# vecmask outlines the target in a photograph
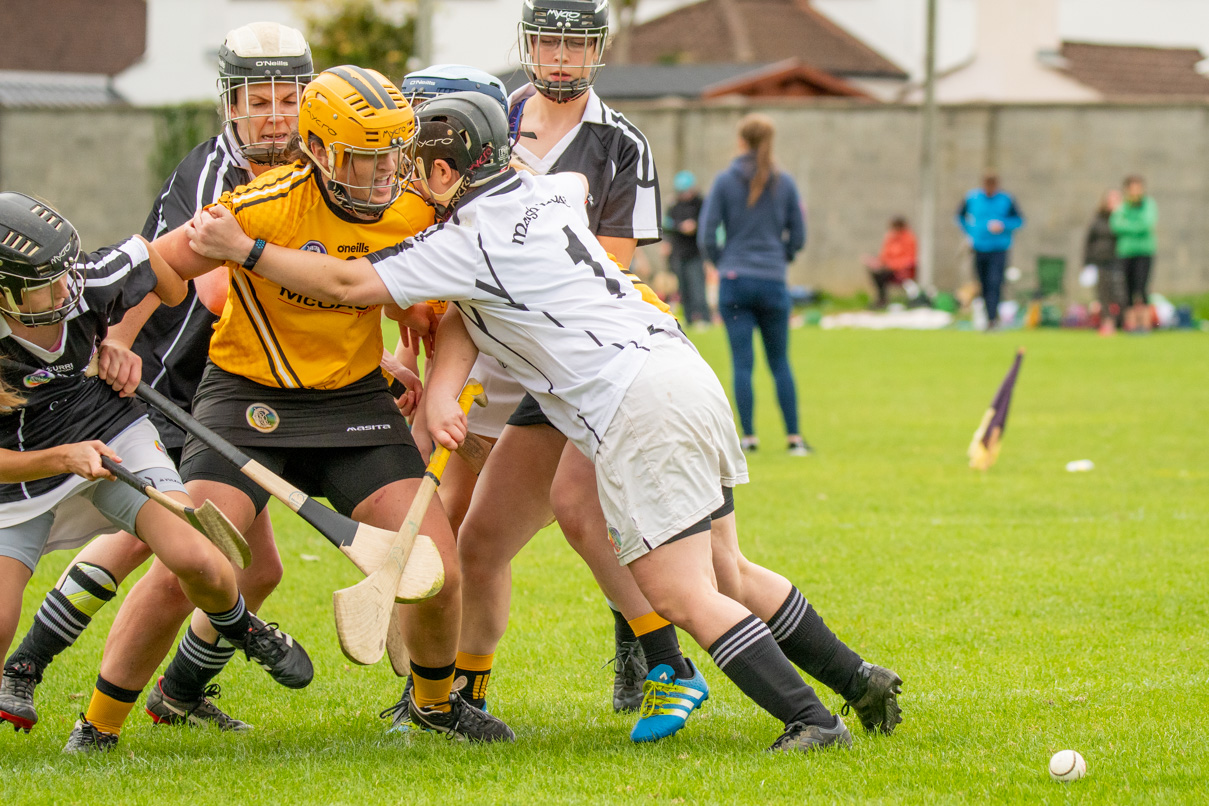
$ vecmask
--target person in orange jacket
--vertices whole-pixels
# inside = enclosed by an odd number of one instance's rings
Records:
[[[902,285],[908,281],[914,281],[917,262],[917,242],[904,217],[897,216],[891,220],[879,254],[876,258],[867,260],[866,265],[877,292],[876,308],[884,308],[887,303],[887,290],[890,285]]]

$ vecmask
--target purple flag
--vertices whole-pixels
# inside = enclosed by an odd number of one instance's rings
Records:
[[[970,467],[986,471],[996,462],[999,452],[1001,439],[1005,429],[1014,386],[1019,372],[1024,352],[1022,348],[1017,351],[1015,360],[996,393],[978,428],[968,449]]]

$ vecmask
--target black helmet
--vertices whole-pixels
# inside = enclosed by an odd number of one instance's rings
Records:
[[[521,63],[530,81],[541,94],[558,103],[565,103],[582,95],[590,88],[603,62],[604,51],[608,32],[608,0],[525,0],[518,35]],[[582,70],[583,75],[573,79],[554,79],[542,77],[561,66]],[[542,62],[542,50],[549,54],[561,53],[561,59],[554,55]]]
[[[33,198],[17,192],[0,192],[0,308],[5,316],[31,327],[54,324],[63,320],[81,298],[84,283],[77,264],[80,248],[78,235],[74,227],[56,212]],[[49,310],[31,313],[18,310],[23,301],[25,292],[47,286],[67,274],[70,282],[70,297]]]
[[[260,164],[275,164],[283,158],[286,150],[285,142],[275,141],[243,143],[235,127],[236,120],[269,116],[263,113],[246,110],[244,115],[233,114],[237,89],[252,84],[293,84],[298,98],[314,75],[310,48],[301,31],[275,22],[257,22],[231,30],[219,50],[219,72],[218,87],[224,124],[246,158]],[[275,99],[272,114],[277,114]],[[297,117],[296,109],[291,115]]]
[[[420,127],[416,150],[416,172],[418,180],[426,185],[431,164],[438,159],[445,159],[461,176],[461,180],[452,188],[440,195],[428,190],[440,217],[447,217],[467,190],[486,182],[507,170],[511,159],[511,149],[507,119],[501,105],[489,95],[473,90],[440,95],[422,104],[417,111]]]

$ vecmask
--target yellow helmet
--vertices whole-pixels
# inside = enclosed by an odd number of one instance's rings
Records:
[[[299,132],[302,148],[312,159],[328,181],[328,187],[340,205],[359,214],[379,215],[395,201],[412,172],[417,126],[415,115],[407,100],[393,83],[377,71],[345,64],[325,71],[308,84],[302,96],[299,114]],[[326,158],[326,164],[314,154],[318,143]]]

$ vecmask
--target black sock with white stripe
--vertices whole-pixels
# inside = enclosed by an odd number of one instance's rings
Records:
[[[721,636],[708,650],[717,665],[740,690],[762,708],[787,725],[792,722],[803,722],[829,728],[835,726],[835,719],[781,651],[765,624],[757,616],[749,615]]]
[[[17,649],[9,659],[9,663],[22,660],[33,661],[40,674],[56,655],[74,643],[99,609],[116,595],[117,583],[108,571],[98,566],[81,562],[73,565],[62,584],[49,592],[35,615],[33,623]]]
[[[164,694],[173,699],[189,702],[201,699],[208,684],[221,671],[234,655],[235,649],[220,638],[212,645],[198,637],[190,627],[178,646],[176,654],[166,669],[161,686]]]
[[[242,640],[251,626],[251,618],[244,601],[243,596],[239,595],[237,602],[230,610],[219,613],[205,612],[217,632],[224,637],[242,645]]]
[[[859,686],[860,682],[856,674],[862,663],[862,658],[836,637],[798,590],[794,587],[785,601],[767,625],[784,654],[807,674],[831,688],[847,700],[854,699],[860,695]]]

